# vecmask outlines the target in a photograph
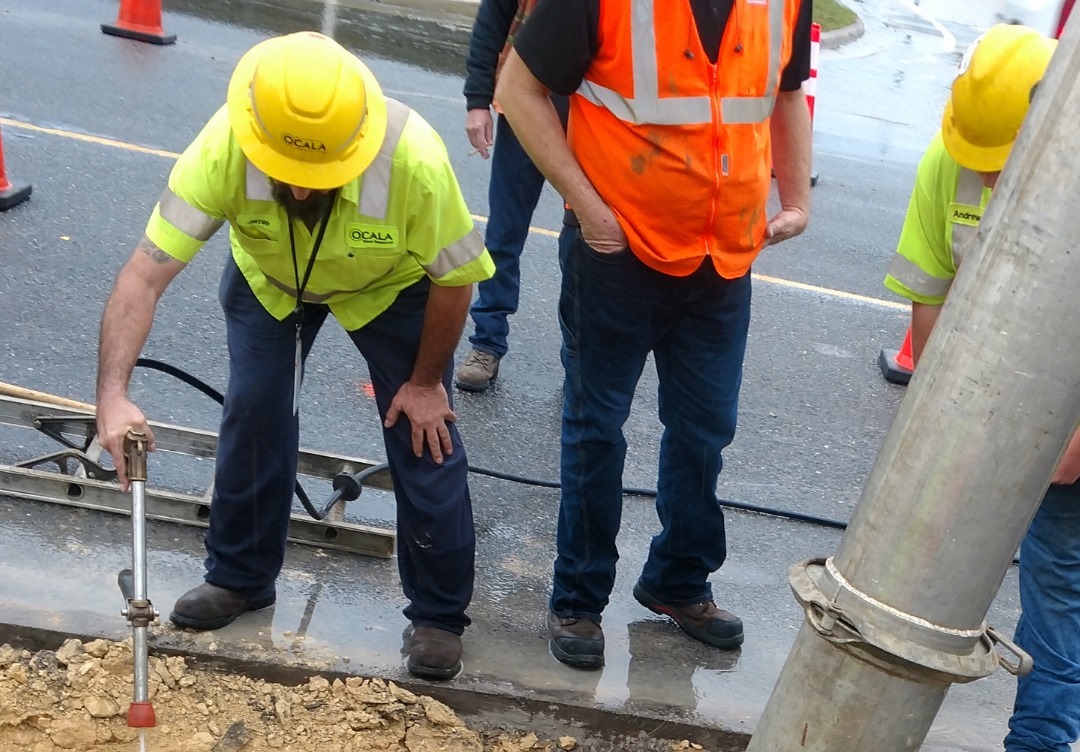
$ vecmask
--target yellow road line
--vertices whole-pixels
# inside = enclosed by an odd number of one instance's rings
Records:
[[[145,147],[118,140],[88,135],[60,129],[44,127],[8,118],[0,117],[0,125],[19,129],[61,137],[133,152],[173,159],[179,158],[179,153]],[[908,311],[911,304],[888,300],[756,273],[752,277],[761,282],[838,299],[885,308],[903,311]],[[556,238],[559,236],[559,232],[544,228],[530,227],[530,233]],[[472,214],[472,218],[477,221],[487,223],[488,217]]]
[[[144,147],[122,141],[83,134],[75,132],[52,128],[48,128],[6,118],[0,117],[0,125],[91,143],[134,152],[174,159],[180,157],[178,153]]]
[[[825,287],[754,273],[753,277],[760,281],[784,287],[864,304],[904,311],[910,311],[910,303],[887,300]]]

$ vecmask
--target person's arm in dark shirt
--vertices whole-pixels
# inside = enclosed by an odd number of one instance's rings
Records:
[[[791,56],[781,75],[780,90],[784,92],[799,90],[803,82],[810,77],[811,50],[812,0],[802,0],[797,21],[792,33]]]
[[[490,107],[494,96],[496,72],[499,56],[506,43],[507,36],[518,8],[517,0],[483,0],[477,13],[470,39],[468,55],[466,61],[466,76],[463,89],[467,109],[481,109]]]
[[[527,22],[516,36],[514,47],[531,74],[550,91],[568,96],[578,89],[597,51],[597,37],[599,22],[599,0],[540,0]]]

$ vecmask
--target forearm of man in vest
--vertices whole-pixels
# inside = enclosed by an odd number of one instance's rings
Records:
[[[601,253],[613,253],[626,249],[628,241],[614,214],[598,193],[571,152],[558,115],[550,99],[550,92],[530,71],[515,50],[511,50],[497,83],[496,96],[521,143],[535,164],[574,211],[580,224],[583,238],[590,247]]]
[[[468,309],[472,299],[472,285],[454,286],[443,286],[432,284],[429,291],[419,349],[410,380],[403,385],[394,397],[388,410],[385,424],[387,428],[392,428],[403,413],[410,420],[413,450],[416,457],[421,457],[425,446],[430,450],[433,460],[438,464],[443,463],[443,454],[452,454],[453,448],[446,422],[456,422],[456,415],[450,407],[448,396],[442,382],[442,376],[462,333]]]
[[[144,236],[119,274],[104,310],[99,334],[99,358],[97,384],[97,432],[102,447],[112,456],[122,488],[126,491],[128,486],[123,443],[129,429],[147,434],[149,451],[155,450],[154,438],[144,415],[128,398],[128,384],[135,364],[150,332],[158,301],[171,281],[186,265],[163,251]]]
[[[810,199],[811,147],[811,121],[805,95],[801,88],[793,91],[778,91],[774,111],[770,120],[773,160],[773,170],[776,177],[781,209],[768,223],[766,232],[767,244],[774,244],[798,235],[804,231],[808,223]]]

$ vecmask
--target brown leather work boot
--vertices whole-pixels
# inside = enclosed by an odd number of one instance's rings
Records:
[[[499,370],[500,358],[490,353],[484,351],[473,349],[463,364],[457,370],[455,376],[455,384],[459,390],[471,392],[485,392],[497,378]]]
[[[742,622],[739,618],[729,612],[717,607],[712,600],[686,604],[670,604],[662,602],[638,583],[633,590],[633,595],[639,603],[655,613],[668,616],[688,635],[710,646],[722,649],[736,649],[743,643],[744,635]]]
[[[461,660],[463,650],[460,636],[451,632],[433,627],[420,626],[414,628],[409,641],[409,652],[406,666],[409,673],[417,677],[432,680],[445,680],[452,679],[460,673],[463,667]]]
[[[599,624],[591,620],[574,617],[562,617],[550,611],[548,617],[549,648],[553,656],[561,662],[576,668],[590,670],[601,669],[604,665],[604,636]]]
[[[234,591],[205,582],[188,591],[177,600],[169,618],[176,626],[198,630],[211,630],[221,628],[231,623],[243,613],[267,607],[276,602],[273,595],[253,601]]]

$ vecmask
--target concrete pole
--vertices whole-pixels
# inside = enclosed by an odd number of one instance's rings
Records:
[[[863,752],[867,750],[917,750],[924,740],[950,685],[988,675],[1000,664],[1022,671],[1027,657],[1015,651],[986,625],[985,617],[1062,452],[1080,419],[1080,298],[1075,289],[1080,276],[1080,213],[1075,206],[1080,190],[1080,58],[1075,18],[1061,42],[980,226],[978,246],[957,279],[838,550],[832,558],[805,562],[790,571],[791,586],[807,615],[747,752]]]

